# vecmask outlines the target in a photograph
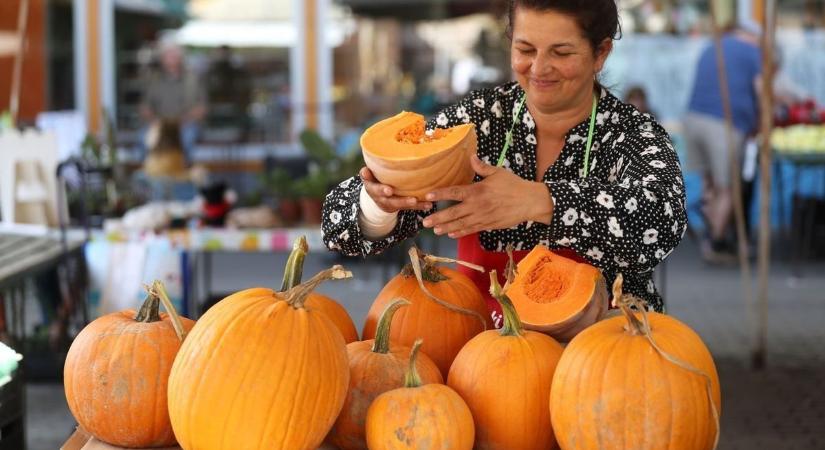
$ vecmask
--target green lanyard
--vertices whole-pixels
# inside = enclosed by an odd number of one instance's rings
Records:
[[[526,94],[522,93],[517,110],[513,115],[513,120],[510,128],[506,134],[504,146],[499,156],[496,166],[500,168],[503,164],[505,156],[509,148],[512,144],[512,136],[515,124],[523,110],[526,99]],[[595,121],[598,101],[596,96],[594,96],[591,111],[585,151],[585,158],[583,170],[583,178],[587,177],[589,170],[589,158],[594,130]]]

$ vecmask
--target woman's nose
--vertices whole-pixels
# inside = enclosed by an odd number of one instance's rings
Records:
[[[554,71],[553,62],[550,55],[542,54],[537,54],[532,64],[531,71],[533,75],[538,78],[546,78],[550,76]]]

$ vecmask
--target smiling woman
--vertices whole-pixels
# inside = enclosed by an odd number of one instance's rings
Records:
[[[476,175],[471,184],[433,189],[423,199],[398,195],[397,187],[380,183],[368,168],[336,187],[326,199],[323,229],[328,248],[350,255],[377,254],[428,227],[457,240],[459,258],[504,274],[505,246],[514,245],[516,262],[539,243],[578,261],[585,261],[600,269],[610,285],[617,274],[623,273],[626,291],[644,299],[652,309],[663,311],[663,302],[651,279],[652,270],[678,245],[686,226],[683,180],[677,157],[666,131],[651,117],[624,103],[598,83],[598,76],[612,49],[612,41],[620,35],[615,0],[511,0],[508,33],[511,43],[511,64],[515,81],[473,93],[437,114],[427,124],[427,130],[474,123],[478,136],[477,152],[469,158]],[[488,276],[469,270],[464,271],[484,293],[488,291]],[[487,299],[495,323],[500,326],[501,316],[496,301]],[[459,203],[437,212],[432,206],[445,199]]]

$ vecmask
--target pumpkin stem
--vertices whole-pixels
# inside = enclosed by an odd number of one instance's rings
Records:
[[[497,278],[497,272],[494,270],[490,272],[490,295],[497,300],[502,309],[504,318],[504,322],[500,332],[500,336],[521,336],[523,333],[523,327],[513,304],[504,292]]]
[[[305,258],[308,252],[308,247],[305,235],[301,236],[295,240],[291,252],[286,263],[282,284],[280,291],[285,292],[300,284],[301,280],[304,263]]]
[[[409,366],[405,376],[405,382],[404,387],[411,388],[419,387],[422,385],[422,381],[416,369],[416,363],[419,350],[423,342],[424,341],[420,338],[414,342],[410,353]]]
[[[135,317],[134,320],[138,322],[149,323],[160,321],[159,308],[160,301],[157,295],[153,293],[150,287],[146,285],[147,296]]]
[[[155,280],[150,289],[150,296],[155,296],[159,298],[171,319],[172,325],[181,343],[185,338],[187,333],[183,326],[179,316],[173,304],[170,299],[166,290],[162,282],[158,280]]]
[[[410,247],[409,254],[412,268],[421,290],[432,300],[439,305],[451,311],[476,317],[482,324],[484,330],[486,330],[486,320],[482,315],[475,311],[463,308],[452,304],[446,301],[440,299],[431,293],[424,284],[424,278],[422,273],[421,260],[422,260],[420,252],[416,246]],[[434,264],[430,264],[433,269],[442,279],[446,279],[435,266]]]
[[[508,260],[504,272],[506,281],[503,290],[506,291],[511,283],[513,282],[517,273],[517,269],[516,265],[514,261],[513,251],[514,249],[512,243],[508,243],[506,247],[506,252],[508,256]]]
[[[626,295],[622,293],[623,277],[621,273],[617,275],[612,288],[614,306],[618,306],[621,310],[628,322],[626,329],[631,335],[645,335],[649,333],[649,327],[646,320],[646,316],[644,316],[645,324],[637,318],[632,308],[635,307],[644,311],[645,309],[643,302],[634,296],[630,295]]]
[[[411,304],[408,300],[401,298],[396,298],[388,305],[382,313],[377,326],[373,345],[371,349],[372,352],[384,354],[388,353],[389,349],[389,344],[391,323],[395,312],[402,306],[406,306]]]
[[[352,273],[346,270],[340,265],[335,265],[332,267],[320,272],[306,282],[298,285],[292,288],[286,292],[285,299],[291,306],[297,309],[305,307],[303,306],[310,293],[314,291],[320,283],[326,280],[352,278]]]

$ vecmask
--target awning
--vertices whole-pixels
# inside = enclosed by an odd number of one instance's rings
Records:
[[[356,15],[376,17],[389,17],[401,20],[433,20],[451,18],[478,13],[489,13],[501,10],[506,2],[501,0],[366,0],[334,0],[339,4],[349,7]]]
[[[180,45],[199,47],[216,47],[224,45],[237,48],[290,48],[296,43],[296,29],[291,21],[224,21],[190,20],[182,27],[171,34]],[[328,44],[335,47],[341,44],[349,33],[354,29],[354,23],[346,20],[332,23],[325,27],[326,36]]]

